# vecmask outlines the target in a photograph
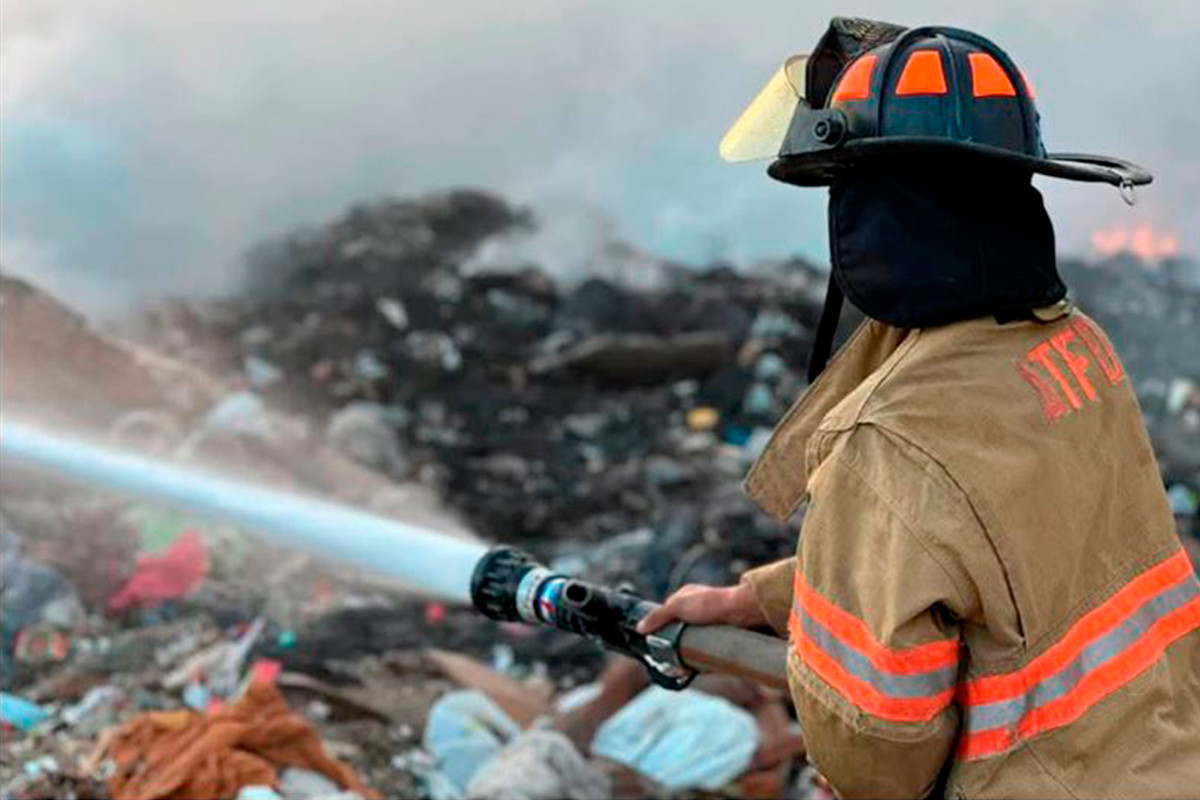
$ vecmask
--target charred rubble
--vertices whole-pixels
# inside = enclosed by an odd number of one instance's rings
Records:
[[[273,407],[301,416],[390,477],[426,482],[489,540],[526,543],[545,554],[649,527],[671,532],[681,546],[709,540],[723,551],[712,560],[737,566],[789,551],[792,533],[754,513],[737,491],[741,476],[772,422],[799,391],[825,284],[821,272],[800,258],[746,273],[718,264],[701,270],[655,261],[656,288],[638,291],[600,277],[565,284],[551,276],[553,265],[515,264],[472,269],[472,254],[490,238],[527,236],[534,224],[529,214],[490,195],[461,191],[414,201],[388,201],[357,207],[329,225],[261,245],[251,253],[251,289],[239,297],[205,305],[169,303],[146,314],[139,338],[167,344],[168,353],[223,375],[238,374]],[[372,454],[340,435],[373,418],[391,431],[398,446]]]

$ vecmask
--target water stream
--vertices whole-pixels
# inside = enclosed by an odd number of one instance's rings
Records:
[[[468,602],[471,571],[486,550],[486,546],[333,503],[265,487],[51,433],[23,423],[0,422],[0,455],[95,486],[161,503],[236,526],[252,534],[260,534],[280,543],[399,579],[418,590],[450,600]]]

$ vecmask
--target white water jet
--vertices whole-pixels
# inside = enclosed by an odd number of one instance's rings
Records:
[[[486,550],[486,545],[459,539],[329,502],[255,485],[45,432],[27,424],[0,422],[0,455],[90,484],[162,503],[267,536],[283,544],[400,579],[415,589],[450,600],[470,602],[469,583],[473,569]]]

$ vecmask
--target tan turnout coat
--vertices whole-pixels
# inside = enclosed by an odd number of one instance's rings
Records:
[[[867,322],[781,422],[746,484],[751,493],[769,512],[785,519],[808,500],[797,557],[746,573],[773,627],[789,636],[789,679],[811,760],[843,796],[1062,797],[1200,797],[1200,583],[1181,548],[1131,385],[1107,339],[1093,321],[1064,303],[1038,312],[1038,319],[1000,324],[989,318],[910,332]]]

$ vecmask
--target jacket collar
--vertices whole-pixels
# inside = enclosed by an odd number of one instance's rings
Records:
[[[909,330],[896,328],[874,320],[866,320],[855,332],[850,339],[836,354],[818,378],[796,401],[777,425],[766,447],[748,473],[745,482],[745,491],[764,511],[783,521],[793,514],[805,496],[808,479],[806,460],[807,442],[829,412],[883,364],[886,359],[897,350],[909,334]]]

